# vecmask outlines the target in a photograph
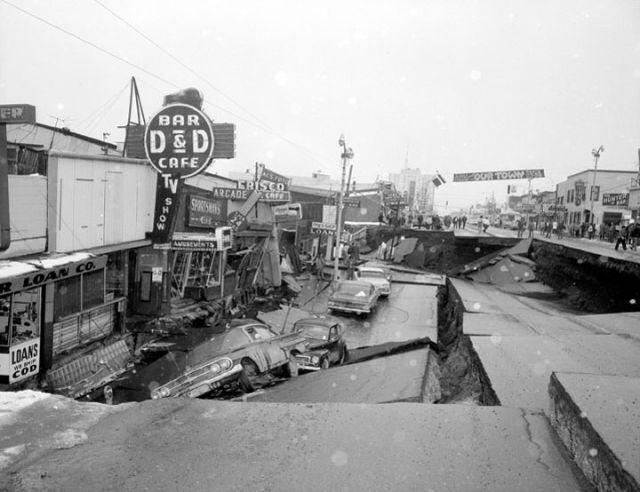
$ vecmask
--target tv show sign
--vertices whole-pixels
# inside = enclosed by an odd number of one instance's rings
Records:
[[[176,214],[178,194],[185,179],[203,172],[210,163],[214,148],[214,135],[210,120],[202,111],[191,105],[179,103],[174,103],[165,106],[151,118],[146,129],[144,139],[145,152],[151,164],[158,173],[155,217],[152,237],[153,243],[165,243],[169,240]]]
[[[454,174],[453,181],[456,182],[482,181],[503,180],[532,179],[545,177],[544,169],[531,169],[527,170],[517,170],[499,171],[477,172]]]
[[[627,207],[629,203],[629,193],[606,193],[602,195],[602,205],[605,206],[623,207]]]

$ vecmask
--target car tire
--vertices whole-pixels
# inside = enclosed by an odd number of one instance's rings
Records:
[[[339,361],[340,366],[341,365],[348,361],[348,351],[346,347],[344,347],[341,354]]]
[[[247,375],[244,370],[240,373],[240,375],[238,381],[239,386],[242,391],[246,393],[250,393],[256,390],[255,389],[255,388],[249,379]]]
[[[290,358],[287,364],[284,365],[286,377],[290,378],[294,378],[298,376],[299,374],[299,368],[297,363],[295,359],[293,359],[293,354],[291,354]]]
[[[258,367],[256,363],[252,359],[248,358],[244,358],[240,361],[243,368],[243,371],[249,379],[250,378],[257,376],[260,372]]]

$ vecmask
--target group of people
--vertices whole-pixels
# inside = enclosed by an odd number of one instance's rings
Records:
[[[466,215],[464,215],[459,217],[455,215],[452,219],[452,224],[454,229],[462,229],[466,228],[466,223],[468,219],[467,219]]]

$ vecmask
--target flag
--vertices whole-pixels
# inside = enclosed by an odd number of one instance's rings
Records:
[[[438,173],[436,173],[436,175],[433,179],[432,181],[435,186],[438,187],[443,184],[446,183],[445,179]]]

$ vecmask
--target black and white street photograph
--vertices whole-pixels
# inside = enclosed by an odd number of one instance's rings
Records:
[[[633,0],[297,0],[0,0],[0,491],[195,491],[640,492],[640,2]]]

